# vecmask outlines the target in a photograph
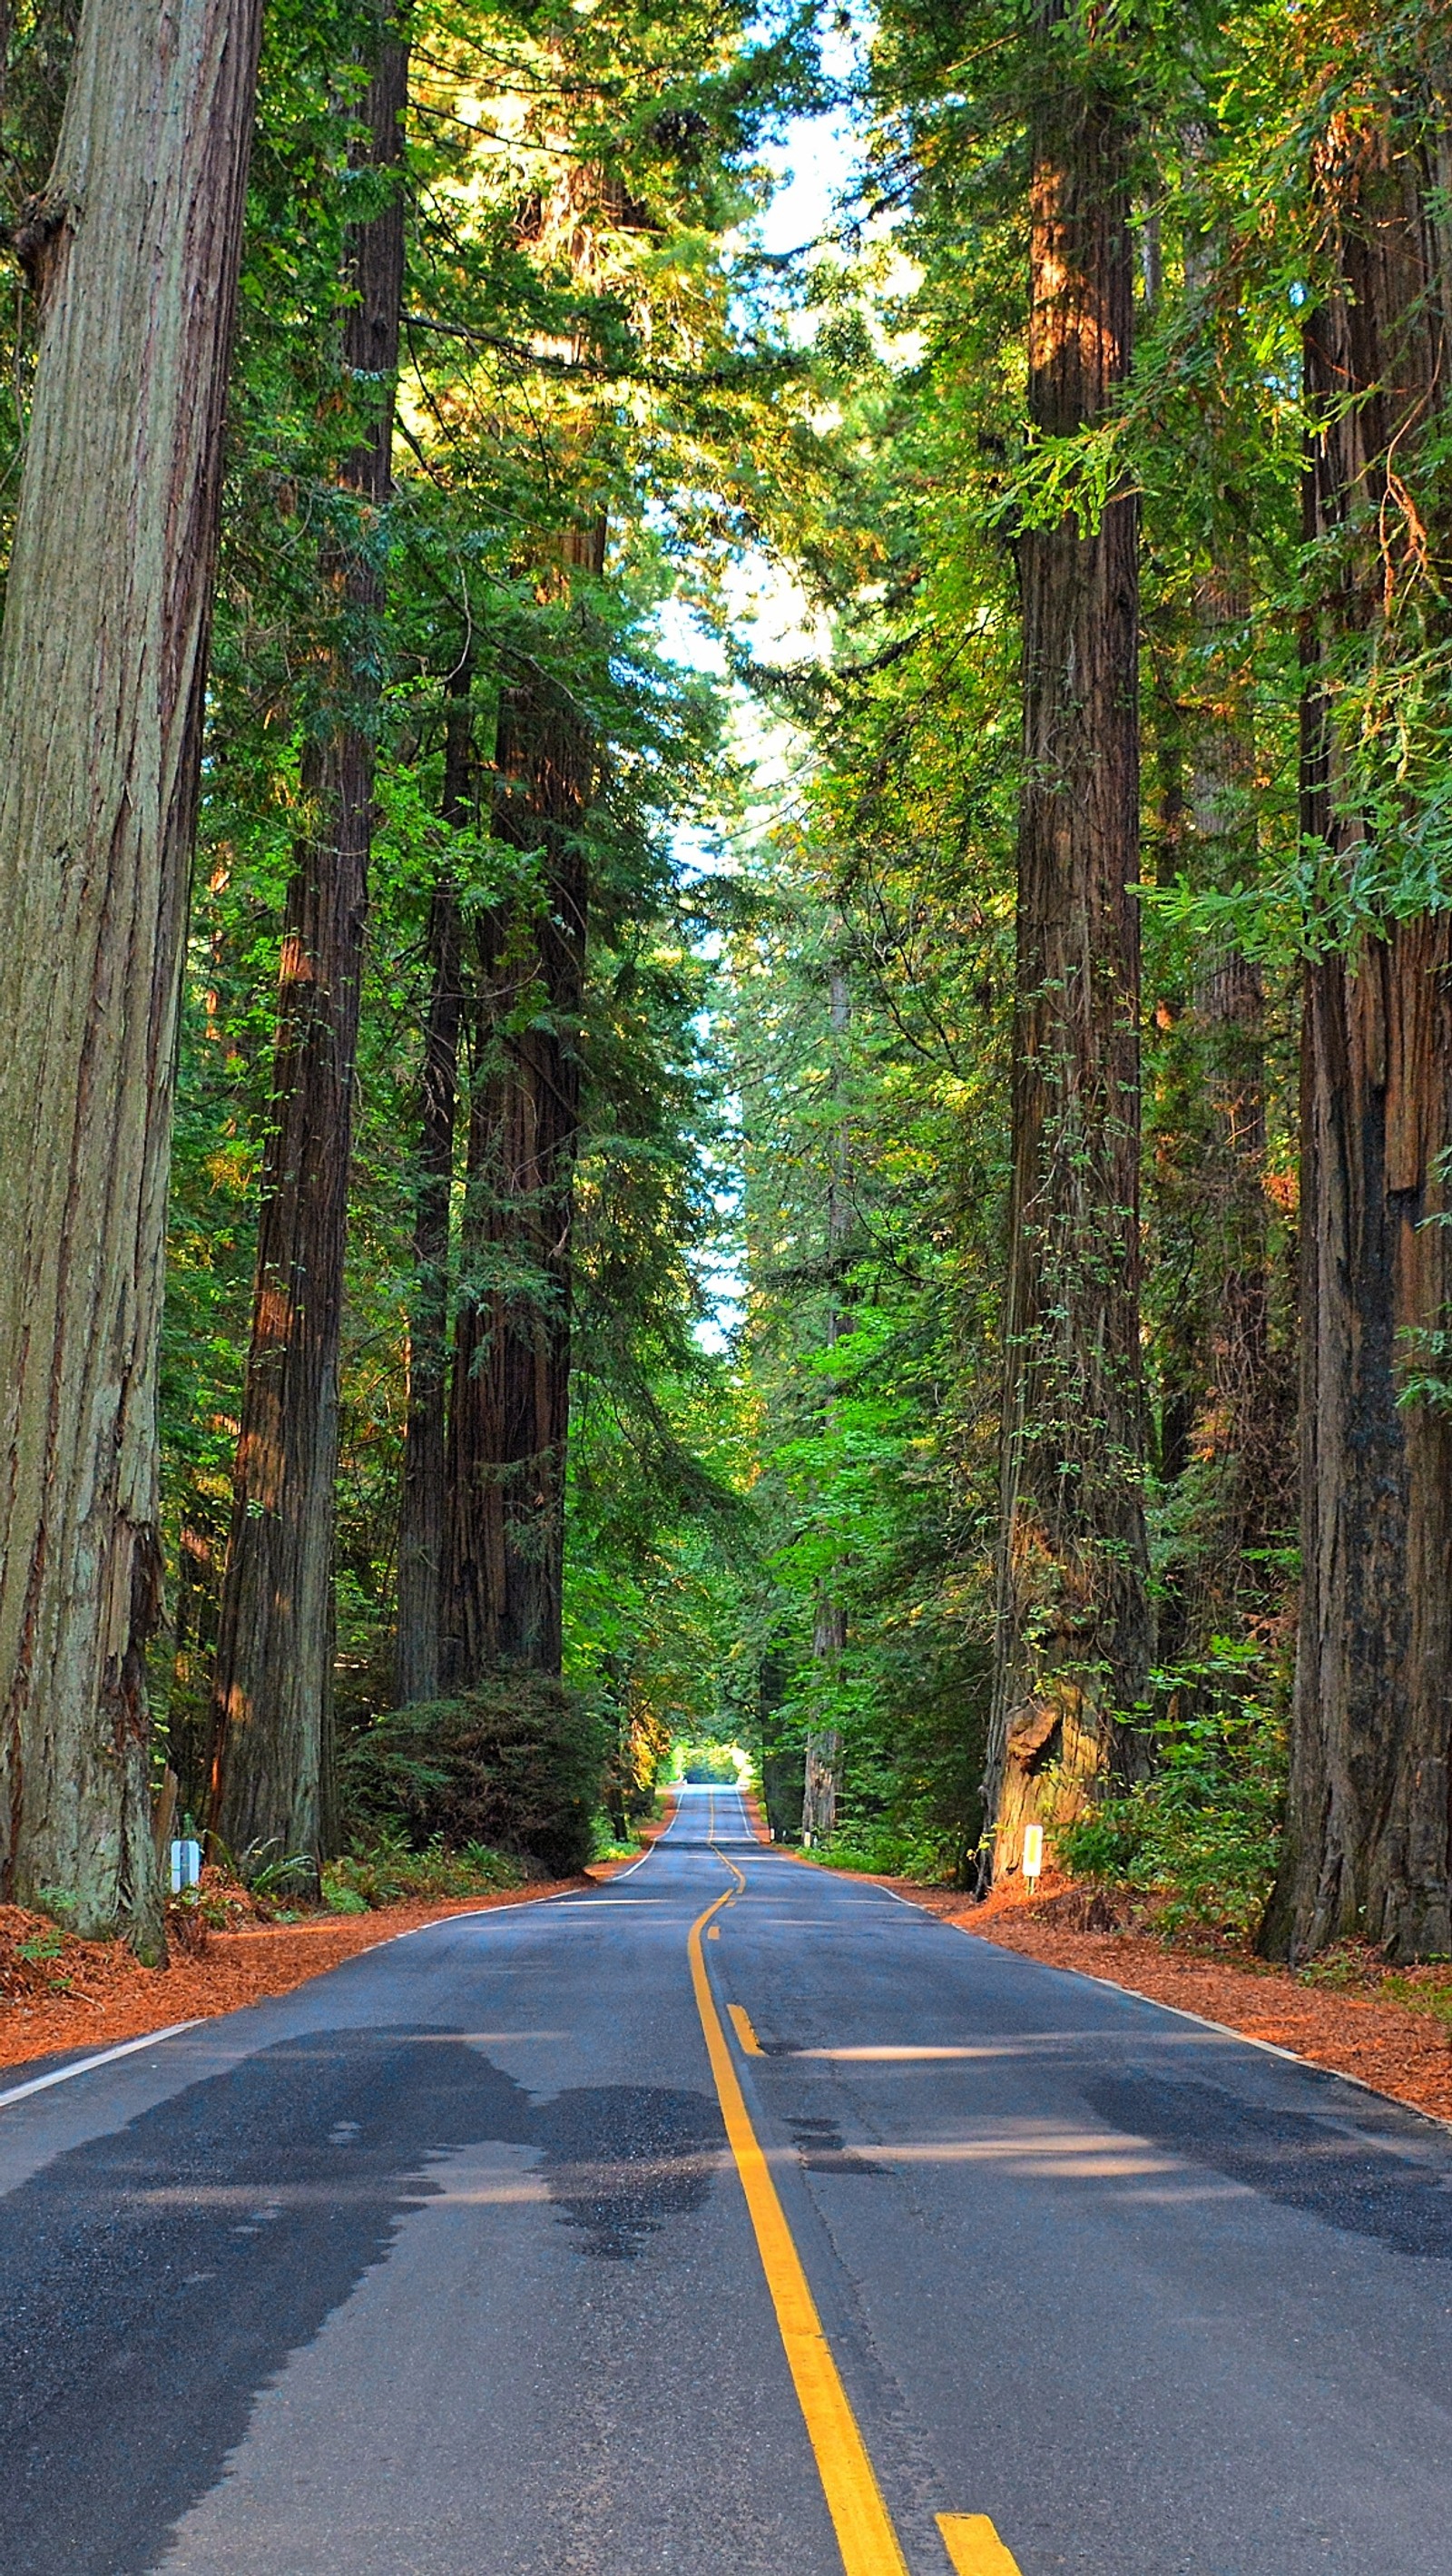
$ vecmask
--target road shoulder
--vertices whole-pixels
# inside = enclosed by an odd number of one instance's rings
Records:
[[[1445,2021],[1376,1990],[1374,1971],[1358,1962],[1346,1967],[1347,1985],[1313,1982],[1240,1952],[1208,1952],[1137,1929],[1077,1930],[1043,1917],[1042,1905],[1013,1896],[975,1904],[960,1891],[866,1873],[830,1872],[884,1888],[961,1931],[1060,1969],[1079,1973],[1176,2009],[1345,2077],[1443,2122],[1452,2121],[1452,2044]],[[1060,1906],[1067,1890],[1057,1889],[1046,1900]],[[1416,1973],[1405,1981],[1416,1992]],[[795,1853],[806,1867],[820,1866]]]
[[[176,1954],[166,1969],[147,1969],[122,1943],[81,1943],[68,1936],[57,1956],[21,1959],[25,1990],[0,1998],[0,2067],[26,2074],[36,2062],[51,2064],[185,2021],[207,2020],[290,1991],[366,1950],[434,1921],[538,1901],[589,1885],[582,1877],[463,1899],[404,1902],[356,1916],[321,1914],[296,1923],[208,1933],[200,1955]]]

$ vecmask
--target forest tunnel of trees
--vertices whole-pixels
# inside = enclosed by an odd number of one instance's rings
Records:
[[[487,1839],[564,1867],[644,1811],[672,1740],[746,1746],[776,1828],[850,1863],[987,1886],[1019,1869],[1030,1822],[1074,1871],[1164,1890],[1283,1958],[1359,1938],[1401,1960],[1452,1953],[1452,44],[1436,0],[1246,0],[1163,13],[1132,0],[882,0],[873,11],[689,0],[14,0],[0,11],[0,142],[12,291],[0,301],[0,708],[0,1896],[162,1953],[161,1832],[187,1817],[234,1869],[314,1887],[329,1856],[378,1836]]]

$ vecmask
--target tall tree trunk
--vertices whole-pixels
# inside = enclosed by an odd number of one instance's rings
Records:
[[[1195,1102],[1181,1132],[1179,1186],[1192,1207],[1193,1288],[1184,1300],[1186,1455],[1215,1478],[1199,1504],[1193,1562],[1162,1605],[1158,1641],[1160,1662],[1194,1659],[1245,1610],[1247,1584],[1259,1598],[1266,1587],[1246,1557],[1291,1522],[1292,1391],[1271,1350],[1266,1168],[1267,1130],[1263,979],[1259,962],[1229,944],[1209,948],[1199,963],[1186,1019],[1184,1081]],[[1201,676],[1197,697],[1180,709],[1189,759],[1181,859],[1197,888],[1225,892],[1252,870],[1254,742],[1239,675],[1249,614],[1248,579],[1240,566],[1220,566],[1199,578],[1194,591],[1194,663]]]
[[[571,1238],[580,1095],[579,1019],[583,994],[589,889],[584,830],[598,753],[589,726],[561,684],[542,676],[506,693],[500,711],[494,829],[499,838],[543,855],[542,901],[501,911],[482,927],[465,1212],[450,1414],[443,1669],[445,1689],[464,1689],[501,1658],[558,1674],[563,1654],[563,1532],[571,1341]],[[599,574],[605,561],[603,522],[572,539],[567,562]]]
[[[0,1894],[24,1902],[44,1888],[64,1890],[85,1933],[125,1927],[148,1956],[163,1948],[161,1902],[149,1826],[149,1746],[142,1658],[161,1601],[155,1392],[177,1016],[220,493],[221,444],[258,46],[257,0],[86,0],[54,169],[12,243],[42,304],[39,356],[0,655],[0,1029],[0,1126],[10,1159],[0,1205]]]
[[[830,1838],[835,1829],[843,1779],[844,1751],[842,1729],[835,1715],[825,1724],[811,1727],[805,1749],[802,1830],[804,1843],[813,1844]],[[831,1172],[828,1185],[826,1235],[830,1279],[827,1336],[829,1350],[851,1327],[844,1309],[841,1272],[853,1222],[848,1128],[840,1120],[833,1135]],[[820,1587],[814,1615],[813,1656],[824,1698],[830,1699],[837,1689],[848,1640],[848,1614],[830,1579]],[[830,978],[830,1015],[835,1055],[839,1056],[851,1019],[850,989],[843,964],[834,960]],[[832,1424],[836,1390],[829,1381],[824,1402],[827,1421]],[[840,1065],[834,1062],[833,1087],[840,1085]]]
[[[397,368],[404,247],[404,198],[395,183],[382,210],[352,233],[350,281],[356,293],[343,333],[344,370],[376,400],[375,426],[340,478],[360,502],[358,538],[332,570],[339,627],[336,725],[306,766],[307,821],[284,924],[272,1121],[264,1170],[252,1336],[244,1395],[214,1685],[213,1825],[234,1853],[271,1845],[317,1857],[327,1838],[335,1626],[333,1556],[341,1322],[359,1004],[373,807],[376,674],[371,650],[384,600],[377,554],[377,514],[390,496],[394,380]],[[387,171],[401,158],[408,48],[386,20],[361,118],[370,136],[369,165]],[[354,638],[367,637],[360,665]]]
[[[1138,1341],[1138,920],[1130,888],[1138,869],[1138,504],[1127,494],[1111,500],[1093,534],[1072,520],[1021,536],[1025,780],[1020,807],[1010,1263],[1007,1304],[996,1669],[984,1795],[992,1840],[987,1870],[1016,1866],[1026,1822],[1072,1814],[1090,1780],[1134,1755],[1114,1717],[1140,1694],[1149,1648],[1142,1494],[1142,1393]],[[1124,114],[1114,96],[1057,64],[1035,103],[1032,134],[1030,414],[1039,431],[1067,435],[1106,415],[1130,361],[1133,277]],[[1063,0],[1051,0],[1045,24],[1063,23]]]
[[[458,1053],[463,1000],[462,926],[457,888],[447,873],[434,890],[427,933],[431,983],[421,1086],[419,1165],[414,1231],[414,1286],[409,1325],[409,1382],[398,1558],[398,1609],[395,1657],[395,1700],[400,1707],[439,1697],[446,1502],[446,1422],[450,1223],[458,1085]],[[453,828],[466,821],[471,807],[472,723],[472,665],[466,657],[454,675],[446,724],[443,820]]]
[[[1300,1955],[1339,1937],[1362,1935],[1403,1959],[1452,1950],[1452,1411],[1407,1386],[1418,1369],[1442,1377],[1452,1281],[1448,1156],[1452,1149],[1452,941],[1446,912],[1390,923],[1310,963],[1305,982],[1302,1067],[1302,1590],[1286,1855],[1263,1937],[1274,1955]],[[1306,392],[1326,423],[1313,440],[1306,482],[1307,537],[1327,541],[1336,586],[1307,626],[1301,827],[1343,868],[1368,854],[1373,818],[1356,811],[1356,789],[1323,674],[1332,657],[1343,688],[1351,652],[1393,668],[1399,648],[1397,585],[1452,574],[1452,533],[1435,463],[1419,472],[1425,432],[1445,410],[1452,328],[1445,228],[1439,241],[1428,152],[1411,83],[1382,118],[1337,119],[1319,152],[1317,176],[1338,277],[1305,332]],[[1446,87],[1436,107],[1445,139]]]

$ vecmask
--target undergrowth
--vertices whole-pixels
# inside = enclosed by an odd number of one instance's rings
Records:
[[[333,1912],[355,1915],[409,1899],[452,1899],[499,1893],[525,1885],[527,1872],[519,1859],[474,1841],[449,1851],[437,1835],[421,1850],[411,1849],[404,1833],[383,1831],[364,1844],[356,1843],[343,1857],[325,1863],[321,1874],[323,1902]]]
[[[1156,1922],[1167,1934],[1192,1923],[1247,1937],[1257,1928],[1270,1894],[1280,1854],[1286,1771],[1286,1733],[1262,1654],[1255,1644],[1216,1638],[1203,1661],[1150,1676],[1153,1698],[1140,1717],[1154,1739],[1156,1766],[1151,1776],[1121,1796],[1104,1798],[1090,1815],[1055,1832],[1056,1857],[1073,1876],[1123,1885],[1156,1900]]]
[[[932,1835],[879,1820],[846,1824],[826,1843],[814,1846],[811,1857],[826,1867],[915,1880],[920,1883],[935,1884],[952,1878],[957,1855],[951,1837]]]

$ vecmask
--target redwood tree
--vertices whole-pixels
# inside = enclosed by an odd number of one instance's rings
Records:
[[[147,1952],[162,1945],[160,1893],[151,1840],[144,1653],[160,1600],[155,1387],[176,1024],[219,507],[221,446],[258,48],[258,0],[86,0],[54,168],[12,240],[40,309],[39,352],[0,656],[0,1026],[0,1122],[9,1161],[0,1206],[0,1894],[23,1901],[59,1889],[88,1934],[124,1925]]]
[[[339,477],[356,502],[356,530],[328,565],[337,623],[330,686],[334,720],[304,766],[304,825],[284,923],[272,1113],[264,1171],[254,1309],[214,1679],[213,1824],[235,1854],[271,1845],[316,1858],[326,1838],[334,1632],[333,1553],[341,1323],[357,1038],[373,807],[380,612],[379,514],[389,497],[404,254],[404,198],[395,178],[382,206],[351,233],[351,302],[343,328],[343,370],[371,425]],[[389,12],[382,21],[373,77],[361,110],[366,166],[392,173],[402,156],[408,49]]]
[[[1452,1287],[1452,940],[1446,908],[1409,909],[1375,887],[1395,875],[1396,811],[1412,736],[1383,751],[1384,715],[1367,695],[1444,631],[1452,546],[1444,463],[1452,306],[1445,200],[1450,103],[1445,77],[1373,88],[1332,120],[1314,159],[1327,283],[1304,334],[1306,395],[1316,417],[1305,482],[1306,533],[1325,587],[1305,626],[1302,835],[1324,853],[1334,906],[1370,882],[1371,924],[1337,940],[1334,919],[1305,979],[1302,1066],[1301,1506],[1303,1568],[1287,1847],[1264,1938],[1273,1953],[1299,1955],[1343,1936],[1368,1937],[1400,1959],[1452,1950],[1452,1417],[1443,1380]]]
[[[393,1690],[399,1706],[428,1702],[439,1695],[447,1481],[446,1429],[450,1229],[463,1003],[463,929],[457,885],[446,870],[431,894],[427,939],[429,990],[419,1098],[419,1162],[414,1221],[414,1281],[409,1319],[408,1394],[398,1548],[398,1591]],[[465,655],[453,676],[446,725],[443,821],[452,827],[466,821],[470,808],[473,741],[470,699],[473,666]]]
[[[497,837],[541,858],[540,900],[498,908],[479,931],[466,1199],[448,1441],[448,1503],[442,1633],[442,1681],[446,1691],[465,1687],[501,1658],[557,1675],[562,1659],[564,1492],[571,1344],[571,1240],[581,1085],[580,1031],[589,894],[586,822],[599,750],[587,717],[563,680],[538,671],[503,695],[498,728],[494,828]],[[568,540],[570,563],[598,575],[604,565],[604,522]]]
[[[804,1843],[827,1841],[835,1830],[844,1769],[843,1733],[834,1700],[839,1689],[848,1640],[848,1607],[837,1591],[834,1569],[818,1586],[814,1607],[812,1650],[823,1698],[827,1701],[826,1722],[810,1726],[805,1745],[802,1832]],[[854,1227],[848,1130],[844,1120],[832,1132],[825,1233],[830,1277],[826,1340],[830,1349],[851,1329],[851,1315],[844,1312],[842,1273]],[[839,1051],[851,1021],[851,994],[844,965],[835,959],[830,972],[830,1018],[835,1044]],[[837,1392],[829,1381],[825,1393],[825,1409],[830,1423]],[[841,1083],[840,1067],[834,1066],[833,1088]]]
[[[1136,1700],[1148,1657],[1138,1316],[1138,920],[1130,888],[1138,873],[1138,510],[1133,494],[1117,491],[1097,516],[1026,525],[1020,537],[1024,780],[1020,803],[1009,1274],[1006,1308],[996,1665],[985,1790],[992,1868],[1017,1865],[1026,1821],[1072,1811],[1084,1785],[1127,1752],[1113,1718]],[[1110,36],[1066,0],[1046,0],[1031,125],[1029,413],[1040,438],[1069,438],[1105,420],[1130,364],[1134,265],[1129,221],[1131,133]]]

